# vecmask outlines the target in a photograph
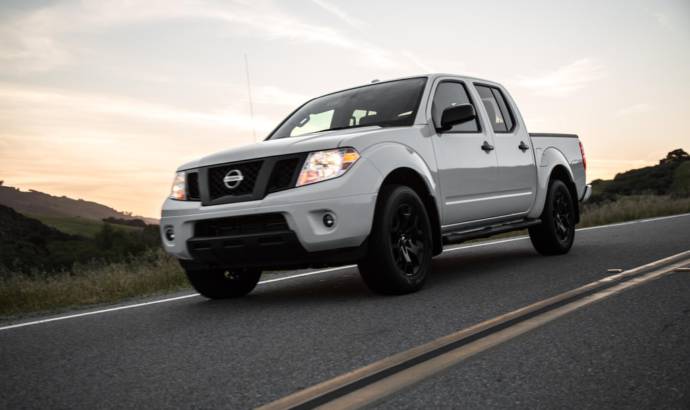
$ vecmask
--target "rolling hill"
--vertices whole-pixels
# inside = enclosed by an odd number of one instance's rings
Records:
[[[614,200],[618,196],[643,195],[666,195],[678,197],[687,197],[690,193],[690,155],[682,149],[677,149],[668,153],[666,157],[660,160],[657,165],[631,170],[618,174],[611,180],[592,180],[593,195],[591,201],[596,202],[604,200]]]
[[[143,228],[115,225],[104,222],[73,217],[61,217],[72,222],[68,229],[59,229],[34,218],[26,216],[9,207],[0,205],[0,278],[15,273],[42,273],[49,272],[53,274],[70,270],[75,263],[110,262],[122,261],[143,253],[148,250],[160,247],[160,240],[157,226],[149,225]]]
[[[151,218],[145,218],[118,211],[112,208],[95,202],[69,198],[65,196],[58,197],[34,190],[23,191],[18,188],[0,185],[0,204],[7,206],[23,214],[28,215],[53,218],[76,217],[91,220],[101,221],[107,218],[122,219],[126,220],[141,219],[150,224],[157,224],[158,220]]]

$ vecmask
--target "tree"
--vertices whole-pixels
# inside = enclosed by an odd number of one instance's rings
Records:
[[[677,149],[668,153],[666,157],[660,161],[660,164],[662,164],[670,162],[679,162],[683,161],[690,160],[690,155],[682,149]]]

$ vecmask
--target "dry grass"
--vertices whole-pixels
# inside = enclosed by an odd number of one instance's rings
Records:
[[[690,213],[690,197],[686,198],[675,198],[668,196],[654,196],[646,195],[644,196],[635,196],[621,197],[617,200],[613,202],[606,202],[598,204],[584,204],[581,215],[581,221],[578,227],[584,227],[602,225],[639,219],[678,214]]]
[[[69,309],[73,307],[118,302],[124,299],[172,292],[188,287],[184,274],[176,260],[168,256],[160,249],[125,263],[116,263],[103,266],[99,264],[76,266],[73,273],[48,276],[43,274],[27,276],[21,275],[11,276],[7,279],[0,279],[0,318],[21,314]],[[579,227],[593,226],[653,217],[685,213],[690,213],[690,198],[677,198],[658,196],[621,197],[618,201],[598,204],[585,204],[582,210],[582,220]],[[501,235],[505,236],[524,235],[525,231]]]
[[[73,273],[66,273],[55,275],[14,275],[0,281],[0,318],[25,313],[54,310],[58,309],[63,310],[72,307],[116,302],[128,298],[171,292],[188,286],[184,273],[175,259],[166,255],[162,250],[156,250],[124,263],[98,264],[76,266]]]

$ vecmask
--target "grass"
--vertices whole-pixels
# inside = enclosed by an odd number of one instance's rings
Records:
[[[73,272],[54,275],[39,274],[35,275],[12,275],[0,280],[0,318],[26,313],[57,310],[63,310],[80,306],[118,302],[124,299],[172,292],[189,286],[181,268],[175,259],[165,254],[161,248],[123,263],[78,265],[73,268]]]
[[[685,213],[690,213],[690,197],[680,198],[676,198],[669,196],[662,196],[642,195],[640,196],[633,196],[619,197],[616,201],[610,202],[604,202],[596,204],[584,204],[581,213],[581,221],[578,227],[585,227],[609,224],[619,222]]]
[[[49,226],[51,226],[63,232],[74,235],[78,235],[86,237],[94,237],[101,229],[105,222],[92,219],[77,217],[65,217],[34,215],[26,215],[32,218],[36,219]],[[124,225],[110,224],[114,229],[129,230],[129,231],[133,230],[142,229],[137,227]]]
[[[74,267],[73,272],[49,276],[45,274],[21,275],[6,275],[6,279],[0,279],[0,319],[22,314],[63,310],[90,305],[112,303],[125,299],[173,292],[188,287],[184,273],[175,259],[167,255],[161,250],[155,250],[127,262],[104,265],[100,264],[81,265]],[[690,198],[681,198],[665,196],[632,196],[619,198],[617,201],[583,205],[580,227],[594,226],[639,219],[685,213],[690,213]],[[524,235],[526,230],[502,235],[500,237]]]

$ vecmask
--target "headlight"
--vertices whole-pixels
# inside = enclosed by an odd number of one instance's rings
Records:
[[[177,172],[174,179],[172,186],[171,191],[169,198],[176,200],[187,200],[186,189],[186,176],[185,172]]]
[[[296,186],[302,186],[338,177],[346,172],[360,157],[357,151],[353,148],[343,148],[337,149],[314,152],[309,154],[298,178]]]

